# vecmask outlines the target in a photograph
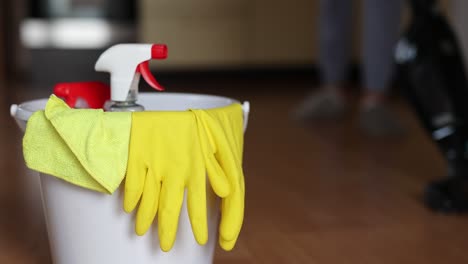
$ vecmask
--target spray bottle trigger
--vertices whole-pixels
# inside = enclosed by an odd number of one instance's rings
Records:
[[[149,61],[145,61],[139,64],[138,64],[136,72],[141,74],[145,81],[153,88],[160,91],[163,91],[164,89],[156,80],[154,76],[152,75],[150,70],[149,67]]]

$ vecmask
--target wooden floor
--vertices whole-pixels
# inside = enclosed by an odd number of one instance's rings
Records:
[[[371,264],[398,263],[419,264],[468,263],[468,217],[439,215],[426,210],[421,201],[421,192],[427,182],[445,175],[444,163],[435,148],[421,130],[412,115],[401,101],[396,100],[394,106],[409,131],[404,139],[385,140],[365,138],[359,130],[355,110],[341,123],[299,124],[289,119],[289,112],[313,84],[311,80],[298,78],[285,79],[269,78],[228,79],[219,78],[207,81],[197,80],[167,83],[173,90],[215,93],[251,101],[252,111],[245,144],[245,169],[247,194],[245,223],[237,246],[233,252],[227,252],[217,249],[215,263],[267,263]],[[8,104],[48,94],[47,90],[17,89],[2,97],[0,119],[0,171],[0,263],[51,263],[42,213],[30,206],[39,194],[28,188],[31,179],[24,178],[25,171],[21,154],[19,131],[8,114]]]

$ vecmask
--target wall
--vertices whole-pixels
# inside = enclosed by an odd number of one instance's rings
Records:
[[[183,0],[177,1],[165,0],[140,0],[140,34],[142,42],[166,42],[170,48],[170,60],[162,65],[166,67],[229,67],[246,66],[258,64],[287,64],[306,63],[315,59],[315,26],[316,1],[304,0],[291,0],[287,1],[267,0]]]
[[[170,54],[170,60],[163,62],[158,62],[159,67],[172,68],[215,68],[249,67],[264,66],[273,67],[277,65],[299,65],[315,63],[317,59],[317,30],[318,0],[177,0],[140,0],[139,9],[139,33],[141,42],[163,42],[169,44]],[[358,4],[354,17],[354,29],[352,49],[353,57],[358,60],[360,52],[360,5],[361,1],[353,0]],[[449,0],[441,0],[441,4],[446,11]],[[451,0],[461,2],[468,2],[463,0]],[[408,20],[405,14],[403,21]]]

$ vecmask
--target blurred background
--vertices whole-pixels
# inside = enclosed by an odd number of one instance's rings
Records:
[[[446,172],[444,159],[421,127],[396,84],[391,87],[389,106],[405,127],[405,136],[397,139],[364,137],[357,126],[359,107],[355,104],[349,109],[350,115],[338,122],[315,123],[298,122],[291,118],[291,112],[307,94],[320,86],[318,25],[319,1],[301,0],[217,0],[138,0],[0,0],[0,145],[0,205],[0,263],[51,263],[39,192],[28,177],[33,178],[23,165],[20,131],[9,114],[10,104],[50,96],[54,83],[96,80],[108,81],[108,74],[94,72],[94,64],[101,52],[113,44],[125,42],[164,43],[170,48],[168,60],[150,62],[151,70],[167,91],[217,94],[250,101],[252,109],[245,145],[245,166],[247,193],[245,222],[238,245],[233,252],[216,251],[215,263],[444,263],[448,262],[467,263],[468,227],[467,217],[436,214],[425,208],[421,196],[427,182],[444,176]],[[360,66],[362,62],[362,2],[355,0],[351,41],[349,45],[351,59],[346,86],[352,102],[356,103],[362,91]],[[468,2],[463,0],[443,0],[439,5],[457,33],[462,51],[468,59]],[[405,28],[409,14],[405,5],[400,28]],[[149,91],[149,87],[142,83],[140,90]]]

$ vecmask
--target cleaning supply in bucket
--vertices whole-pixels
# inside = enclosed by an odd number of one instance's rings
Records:
[[[72,108],[86,108],[99,109],[103,108],[104,104],[110,99],[110,89],[109,85],[101,82],[96,81],[94,82],[71,82],[59,83],[54,86],[53,93],[57,96],[61,98]]]
[[[242,107],[238,104],[233,104],[226,107],[204,110],[191,110],[196,116],[202,148],[210,180],[215,177],[212,175],[224,174],[228,181],[230,188],[230,192],[226,197],[222,198],[221,215],[222,216],[219,231],[219,242],[222,248],[226,250],[230,250],[234,247],[240,232],[242,226],[244,215],[245,186],[242,166],[243,152],[243,126]],[[213,187],[216,181],[211,181]]]
[[[205,244],[208,238],[206,184],[207,175],[213,191],[222,199],[219,243],[224,250],[231,250],[236,242],[243,222],[245,189],[242,163],[244,112],[239,104],[204,110],[133,112],[115,113],[89,109],[71,109],[57,97],[51,96],[45,110],[38,112],[32,123],[28,122],[23,148],[26,161],[30,168],[55,176],[82,187],[111,194],[117,189],[125,176],[124,208],[128,213],[138,207],[135,228],[136,234],[143,235],[149,228],[158,214],[158,232],[161,250],[167,251],[171,249],[175,241],[184,193],[187,189],[187,204],[190,222],[195,239],[199,244]],[[112,47],[102,54],[95,66],[96,70],[111,72],[111,107],[107,109],[114,112],[144,110],[136,101],[140,75],[156,89],[163,89],[149,72],[148,60],[152,58],[165,58],[168,48],[164,45],[136,44],[121,44]]]
[[[58,177],[64,180],[82,187],[102,192],[113,193],[119,186],[125,175],[128,153],[131,123],[131,113],[107,113],[102,110],[82,109],[72,109],[60,99],[53,94],[49,100],[44,111],[38,111],[32,115],[28,122],[23,140],[23,153],[27,166],[32,169]]]
[[[188,210],[194,236],[199,244],[205,244],[207,239],[206,198],[206,174],[215,193],[223,199],[222,211],[223,215],[220,230],[220,245],[226,250],[232,249],[242,224],[243,208],[243,176],[240,161],[242,157],[243,129],[242,125],[243,113],[239,104],[209,110],[137,112],[105,112],[101,110],[83,109],[71,109],[60,99],[52,94],[44,111],[37,111],[29,120],[23,142],[23,151],[26,162],[29,168],[55,176],[76,185],[93,190],[112,194],[119,186],[124,176],[126,182],[124,200],[124,209],[131,212],[140,201],[137,215],[136,232],[141,235],[149,228],[157,212],[161,250],[169,251],[175,240],[179,215],[185,188],[188,192]],[[220,160],[208,158],[211,156],[219,156]],[[227,131],[231,135],[224,135]]]
[[[143,106],[137,104],[138,87],[140,76],[154,89],[160,91],[165,90],[156,80],[149,68],[149,60],[154,59],[166,59],[168,52],[166,44],[118,44],[111,47],[102,53],[95,64],[95,71],[110,72],[111,92],[111,104],[104,110],[113,112],[128,111],[144,111]]]

